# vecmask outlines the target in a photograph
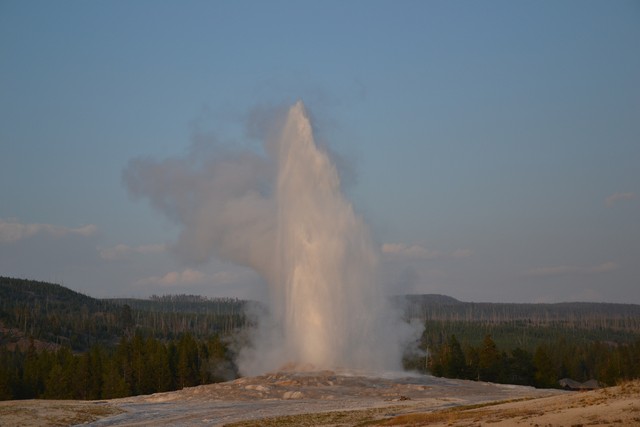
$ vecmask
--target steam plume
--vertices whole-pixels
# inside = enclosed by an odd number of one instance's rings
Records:
[[[261,319],[252,339],[252,346],[244,348],[239,361],[242,374],[256,374],[279,368],[286,364],[297,367],[393,370],[400,368],[400,329],[376,282],[377,253],[366,225],[342,194],[337,170],[327,153],[317,147],[304,106],[299,101],[287,113],[278,131],[265,141],[265,155],[247,152],[238,153],[217,151],[209,158],[168,159],[162,162],[141,159],[133,160],[124,171],[124,179],[132,194],[149,199],[152,205],[183,226],[176,250],[187,262],[204,262],[214,256],[253,268],[269,285],[269,315]]]

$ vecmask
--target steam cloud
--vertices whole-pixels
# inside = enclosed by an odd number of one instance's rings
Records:
[[[295,368],[379,370],[400,370],[401,342],[407,338],[408,328],[404,328],[395,313],[389,308],[376,280],[377,251],[366,225],[342,194],[338,172],[329,155],[315,144],[310,122],[302,103],[298,102],[282,117],[271,117],[276,129],[264,140],[264,155],[249,151],[235,152],[219,148],[208,153],[164,160],[133,159],[123,173],[124,180],[133,196],[149,198],[150,204],[183,227],[174,249],[187,262],[203,263],[213,256],[252,268],[262,276],[269,285],[269,313],[261,318],[251,338],[251,345],[243,348],[238,363],[244,375],[254,375],[288,365]]]

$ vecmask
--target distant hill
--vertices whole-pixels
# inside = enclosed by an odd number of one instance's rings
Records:
[[[427,306],[438,305],[453,305],[462,304],[462,302],[452,297],[440,294],[407,294],[393,297],[396,301],[401,302],[409,303],[413,305],[423,305]]]
[[[246,302],[235,298],[211,298],[195,295],[183,295],[166,295],[160,296],[154,295],[147,299],[118,298],[104,300],[120,306],[128,305],[133,309],[153,312],[174,313],[195,313],[225,315],[242,313],[244,309]]]
[[[102,310],[104,307],[104,303],[97,299],[82,294],[69,289],[61,285],[37,281],[4,277],[0,277],[0,309],[5,309],[9,307],[22,306],[37,307],[38,311],[73,310],[77,310],[86,305],[92,311]]]
[[[0,339],[0,346],[6,346],[28,337],[56,345],[68,345],[77,350],[87,349],[94,343],[114,344],[122,335],[137,329],[157,338],[173,339],[188,331],[196,337],[205,337],[218,333],[226,334],[245,326],[245,301],[228,298],[210,298],[194,295],[174,295],[154,296],[149,299],[98,299],[76,292],[57,284],[4,277],[0,277],[0,327],[3,333]],[[627,340],[640,334],[640,305],[629,304],[589,303],[529,304],[463,302],[449,296],[434,294],[417,294],[393,297],[393,301],[404,309],[406,318],[430,323],[430,329],[453,330],[450,325],[475,324],[482,326],[493,325],[512,325],[518,332],[530,327],[598,331],[588,335],[589,339]],[[436,327],[434,322],[449,325]],[[473,332],[481,338],[483,332]]]
[[[231,299],[209,299],[191,296],[173,296],[157,297],[151,300],[123,299],[96,299],[71,290],[58,284],[4,277],[0,277],[0,346],[10,347],[17,344],[23,346],[25,338],[33,338],[40,346],[44,343],[69,346],[75,350],[82,351],[97,343],[114,344],[124,335],[137,329],[157,338],[176,338],[187,331],[198,337],[210,336],[216,333],[228,333],[244,325],[243,301]]]
[[[492,323],[498,323],[522,321],[537,325],[556,325],[560,324],[573,327],[621,329],[640,332],[640,305],[632,304],[572,302],[548,304],[538,303],[487,303],[463,302],[447,296],[431,294],[409,295],[402,297],[401,301],[405,301],[405,313],[410,318],[416,318],[425,321],[458,321]]]
[[[27,337],[57,345],[69,345],[75,349],[83,349],[98,341],[109,339],[121,332],[117,324],[118,307],[73,291],[60,285],[30,280],[0,277],[0,325],[4,331],[0,345],[6,345],[19,342]]]
[[[234,299],[207,298],[195,295],[163,295],[145,299],[96,299],[56,284],[0,276],[0,399],[69,398],[95,399],[158,392],[236,376],[235,349],[228,344],[228,335],[249,325],[244,314],[250,302]],[[562,377],[582,382],[593,379],[609,384],[640,376],[636,363],[640,354],[640,306],[631,304],[585,303],[533,304],[483,303],[464,302],[445,295],[425,294],[393,297],[393,302],[404,310],[404,318],[425,327],[404,350],[402,365],[409,369],[457,378],[475,379],[550,387]]]

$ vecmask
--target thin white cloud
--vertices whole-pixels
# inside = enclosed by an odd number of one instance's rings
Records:
[[[586,271],[589,273],[604,273],[616,270],[618,267],[617,263],[611,262],[606,262],[601,264],[591,267]]]
[[[420,245],[408,245],[400,243],[384,243],[381,247],[382,253],[387,255],[407,258],[408,259],[425,259],[448,258],[464,258],[472,255],[473,251],[466,249],[458,249],[451,252],[446,252],[428,249]]]
[[[144,286],[155,285],[165,287],[172,287],[176,286],[198,284],[205,281],[205,274],[197,270],[188,268],[180,272],[173,271],[167,273],[162,276],[152,276],[138,280],[135,284],[139,286]]]
[[[569,275],[585,275],[607,273],[616,270],[619,266],[613,262],[606,262],[593,266],[586,266],[565,265],[546,267],[540,267],[529,270],[525,272],[525,275],[531,277],[555,277]]]
[[[624,193],[615,193],[607,197],[606,196],[605,202],[606,206],[611,207],[617,202],[620,201],[634,200],[637,197],[635,193],[631,192],[626,192]]]
[[[471,256],[473,253],[473,251],[469,249],[456,249],[458,250],[454,250],[451,254],[452,257],[457,258],[465,258]]]
[[[142,245],[133,247],[123,244],[119,244],[115,246],[107,248],[103,248],[99,250],[100,256],[102,259],[109,260],[120,260],[129,258],[134,255],[155,254],[165,252],[167,249],[167,245],[163,244],[156,244]]]
[[[91,224],[76,228],[71,228],[63,226],[49,224],[31,223],[22,223],[17,220],[13,219],[4,220],[0,218],[0,243],[12,243],[39,235],[43,235],[56,238],[72,235],[87,237],[97,234],[97,227]]]
[[[540,267],[528,270],[525,274],[528,276],[537,277],[546,277],[559,276],[576,273],[578,272],[578,268],[574,266],[560,265],[561,266],[544,267]]]
[[[157,286],[166,288],[196,285],[209,284],[213,285],[226,284],[233,282],[237,278],[236,274],[225,271],[221,271],[211,274],[206,274],[198,270],[188,268],[181,271],[175,271],[169,272],[161,276],[153,276],[141,279],[135,282],[134,285],[143,287],[152,286]]]

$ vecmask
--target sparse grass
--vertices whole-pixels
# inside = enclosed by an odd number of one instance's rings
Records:
[[[500,421],[501,417],[489,417],[492,413],[484,408],[506,403],[530,400],[530,398],[522,398],[461,406],[429,412],[393,415],[408,410],[406,406],[385,407],[360,410],[313,413],[275,417],[249,421],[238,422],[224,425],[227,427],[242,427],[265,426],[271,427],[302,426],[356,426],[360,427],[373,426],[392,426],[397,425],[410,426],[427,425],[431,423],[446,423],[450,424],[463,421],[477,423],[482,420],[487,423]],[[507,417],[527,417],[541,415],[536,411],[513,410],[500,412]]]
[[[244,421],[227,424],[224,427],[242,427],[265,426],[269,427],[298,426],[319,426],[323,425],[342,426],[364,426],[381,419],[387,414],[400,411],[403,407],[399,406],[397,407],[388,407],[346,411],[340,411],[316,413],[311,413],[265,418],[257,420]]]
[[[619,387],[620,391],[623,395],[627,395],[636,394],[640,393],[640,380],[624,380],[617,383]]]
[[[518,418],[525,419],[542,414],[538,411],[533,410],[517,409],[503,410],[499,412],[494,412],[490,410],[491,407],[506,403],[516,402],[530,400],[530,398],[523,398],[521,399],[516,399],[483,403],[456,407],[438,411],[424,413],[410,414],[404,414],[382,422],[378,425],[389,426],[397,425],[408,426],[415,426],[426,425],[436,423],[445,423],[451,425],[465,421],[479,422],[481,420],[487,424],[499,422],[505,419]]]
[[[73,425],[85,423],[93,421],[105,416],[118,414],[123,411],[116,410],[112,407],[100,406],[85,406],[81,408],[77,408],[75,412],[71,413],[66,416],[56,420],[55,417],[47,418],[54,422],[59,422],[59,425]]]
[[[95,421],[102,417],[119,414],[122,410],[113,406],[94,403],[74,403],[43,401],[26,401],[18,403],[14,402],[10,405],[0,405],[0,425],[31,425],[64,426],[75,425]]]
[[[470,413],[458,411],[445,410],[443,411],[439,411],[427,413],[407,414],[398,416],[379,424],[385,426],[401,425],[404,426],[413,426],[426,425],[434,423],[443,423],[441,422],[451,423],[464,420],[476,420],[478,416],[483,416],[482,411],[477,411]]]

